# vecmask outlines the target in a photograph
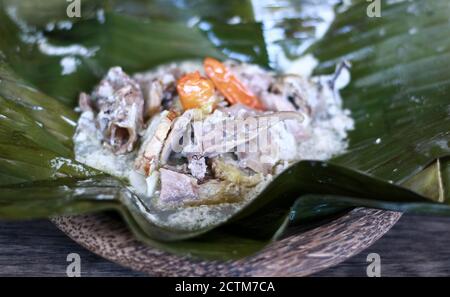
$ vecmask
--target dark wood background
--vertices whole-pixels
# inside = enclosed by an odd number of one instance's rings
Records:
[[[396,225],[381,239],[371,247],[359,254],[336,266],[319,273],[315,276],[366,276],[367,258],[368,253],[378,253],[381,258],[381,276],[450,276],[450,218],[416,216],[412,215],[404,215]],[[66,236],[47,220],[34,220],[23,222],[16,222],[0,221],[0,276],[66,276],[66,258],[69,253],[78,253],[81,258],[81,276],[145,276],[144,274],[127,269],[106,260],[84,249]]]

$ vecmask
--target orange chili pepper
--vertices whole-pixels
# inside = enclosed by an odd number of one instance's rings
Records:
[[[210,106],[214,105],[215,101],[214,95],[215,91],[214,85],[212,81],[207,78],[201,76],[199,72],[197,71],[185,75],[178,81],[177,85],[177,89],[180,99],[182,105],[184,109],[202,108],[206,106]]]
[[[225,97],[231,104],[241,103],[255,109],[263,110],[265,108],[263,106],[256,96],[250,91],[227,69],[224,64],[212,58],[207,57],[204,61],[204,68],[207,75],[213,82],[217,88]]]

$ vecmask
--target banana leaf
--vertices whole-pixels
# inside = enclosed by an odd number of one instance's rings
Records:
[[[272,241],[282,238],[291,225],[309,227],[355,207],[366,207],[427,214],[450,215],[450,45],[448,21],[450,4],[439,0],[398,2],[382,1],[382,18],[367,17],[367,2],[362,0],[343,6],[333,1],[283,1],[274,5],[265,1],[183,1],[183,6],[177,1],[83,1],[83,18],[72,20],[70,25],[58,26],[58,22],[67,21],[64,2],[53,0],[42,2],[28,0],[20,2],[2,0],[0,8],[0,218],[21,219],[112,210],[119,212],[137,238],[154,247],[183,255],[220,260],[240,258],[258,251]],[[129,73],[147,69],[170,61],[205,57],[231,58],[268,67],[278,66],[274,50],[285,50],[285,55],[292,59],[306,53],[313,54],[320,62],[314,74],[332,73],[336,64],[344,60],[351,61],[352,82],[342,93],[345,107],[351,110],[357,127],[349,136],[349,148],[346,153],[327,162],[307,161],[298,162],[276,178],[254,201],[226,222],[190,232],[164,229],[152,224],[143,202],[128,190],[125,182],[74,161],[71,141],[78,115],[73,111],[78,92],[91,90],[110,66],[120,65]],[[326,20],[310,14],[308,9],[315,6],[327,9],[336,15],[327,32],[319,41],[310,20],[323,24]],[[69,56],[76,61],[76,71],[63,74],[62,59]],[[282,28],[283,36],[276,41],[269,32]],[[78,51],[60,52],[69,45],[76,45]],[[291,14],[275,14],[287,10]]]

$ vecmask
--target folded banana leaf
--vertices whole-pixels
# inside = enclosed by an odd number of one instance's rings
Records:
[[[19,2],[2,0],[0,8],[0,218],[21,219],[114,210],[120,213],[137,238],[154,247],[183,255],[222,260],[242,257],[258,251],[272,241],[282,237],[289,226],[296,225],[310,226],[354,207],[366,207],[450,216],[450,30],[448,26],[449,4],[440,0],[399,2],[382,1],[382,18],[368,18],[366,0],[352,1],[351,5],[336,5],[336,1],[283,1],[276,4],[258,1],[183,1],[182,5],[177,1],[83,1],[82,18],[74,20],[67,26],[66,3],[54,0],[42,2],[28,0]],[[72,141],[77,115],[73,110],[79,91],[91,90],[110,66],[121,65],[129,73],[147,69],[169,61],[205,57],[229,58],[276,67],[274,44],[291,59],[306,53],[312,54],[320,61],[315,74],[332,73],[336,64],[344,60],[351,61],[352,82],[342,93],[345,107],[351,109],[357,128],[349,135],[350,146],[346,153],[327,162],[301,161],[282,173],[250,204],[226,222],[191,232],[164,229],[152,224],[141,200],[129,191],[123,181],[76,162],[73,155]],[[306,9],[316,5],[328,9],[336,15],[325,35],[317,41],[317,32],[307,26],[313,19],[322,25],[326,20],[310,14]],[[75,70],[65,72],[63,59],[68,57],[74,62]],[[277,41],[269,32],[282,28],[283,35]],[[288,9],[290,14],[275,14]]]

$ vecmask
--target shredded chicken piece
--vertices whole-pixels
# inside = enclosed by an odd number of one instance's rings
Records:
[[[226,181],[210,180],[202,184],[198,184],[196,179],[189,175],[162,168],[160,169],[161,179],[161,189],[158,202],[162,205],[183,206],[207,205],[228,202],[237,202],[243,199],[241,194],[237,185],[231,183]]]
[[[157,68],[156,70],[144,73],[137,74],[133,77],[142,88],[145,103],[144,108],[144,117],[149,118],[162,110],[174,110],[181,111],[177,105],[178,97],[176,90],[176,82],[185,74],[186,70],[180,67],[175,64],[171,64],[170,66],[163,68]]]
[[[124,73],[120,67],[115,67],[110,69],[105,77],[94,91],[92,95],[92,100],[98,112],[97,117],[97,122],[102,133],[104,143],[110,147],[117,154],[122,154],[132,151],[137,140],[140,131],[143,125],[143,97],[139,86],[128,75]],[[86,101],[86,97],[83,96],[79,99]],[[86,108],[87,104],[83,104],[82,108]]]
[[[195,200],[199,199],[199,197],[196,188],[197,183],[196,179],[188,175],[165,169],[161,167],[160,171],[161,181],[161,189],[160,194],[159,201],[164,204],[172,204],[176,203],[180,204],[186,200]]]
[[[186,111],[180,116],[176,118],[173,122],[171,130],[164,144],[160,158],[161,164],[166,164],[169,157],[173,150],[178,148],[180,144],[179,143],[182,137],[186,134],[190,127],[191,122],[193,119],[201,117],[201,111],[197,109],[191,109]]]
[[[246,144],[264,134],[274,126],[281,121],[289,120],[302,121],[303,117],[300,113],[292,112],[284,112],[270,113],[253,116],[249,116],[244,120],[225,115],[221,112],[217,111],[207,118],[201,124],[202,129],[197,129],[194,126],[194,136],[199,144],[198,153],[205,156],[214,156],[234,150],[235,148]],[[183,154],[188,154],[192,148],[191,146],[186,146]]]
[[[172,112],[164,111],[159,118],[153,120],[153,121],[148,129],[148,133],[146,133],[145,138],[137,157],[135,163],[135,169],[142,174],[149,176],[152,172],[158,168],[160,156],[166,138],[171,128],[172,122],[176,115]]]
[[[237,63],[229,63],[230,70],[255,94],[257,95],[267,110],[278,111],[299,111],[306,115],[311,115],[311,110],[308,99],[318,96],[313,90],[317,89],[312,83],[299,76],[289,75],[276,77],[274,73],[266,71],[254,65],[241,64]]]

